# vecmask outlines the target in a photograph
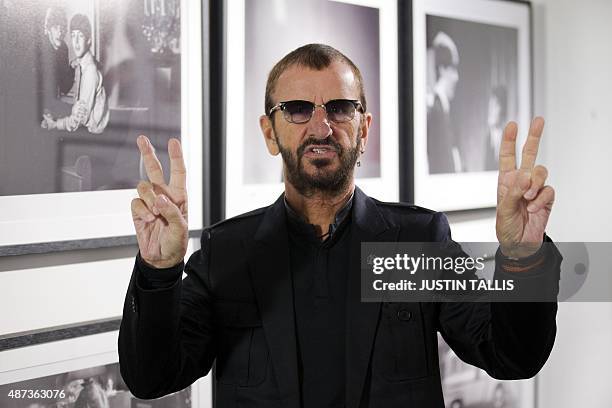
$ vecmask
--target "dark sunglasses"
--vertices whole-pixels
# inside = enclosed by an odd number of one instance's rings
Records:
[[[291,123],[302,124],[308,122],[313,116],[316,107],[322,107],[326,112],[327,118],[331,121],[338,123],[347,122],[353,119],[356,111],[363,113],[363,107],[360,101],[356,100],[342,99],[335,99],[319,105],[309,101],[297,100],[280,102],[269,110],[268,116],[272,117],[272,114],[277,110],[281,110],[285,119]]]

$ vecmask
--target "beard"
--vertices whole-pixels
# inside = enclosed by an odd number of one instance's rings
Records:
[[[352,179],[355,165],[359,157],[360,151],[358,143],[346,149],[330,137],[324,139],[308,138],[300,145],[295,154],[280,143],[279,138],[275,137],[284,163],[284,173],[286,178],[300,194],[306,197],[311,197],[316,193],[322,193],[333,196],[343,192],[349,185]],[[340,163],[339,169],[331,170],[326,168],[334,162],[330,159],[325,158],[317,159],[309,159],[310,163],[316,168],[314,174],[309,174],[304,168],[303,155],[308,145],[329,146],[334,148]],[[356,140],[360,140],[361,134],[360,130]]]

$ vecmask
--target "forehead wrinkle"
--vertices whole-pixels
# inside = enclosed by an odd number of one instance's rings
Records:
[[[358,85],[355,77],[351,69],[346,64],[338,63],[332,63],[329,67],[320,71],[300,66],[293,66],[289,68],[279,76],[273,93],[273,97],[277,102],[291,100],[308,100],[317,103],[323,103],[333,99],[359,99],[359,94]]]

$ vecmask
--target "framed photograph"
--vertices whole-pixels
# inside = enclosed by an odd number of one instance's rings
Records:
[[[519,129],[518,151],[521,147],[528,130],[532,108],[531,13],[531,6],[528,2],[497,0],[414,0],[400,2],[402,22],[400,29],[402,56],[400,60],[402,82],[400,86],[402,143],[402,199],[434,210],[447,211],[494,207],[496,202],[499,148],[504,127],[510,121],[518,122]]]
[[[203,214],[202,186],[203,118],[203,76],[202,15],[206,13],[207,2],[176,0],[1,0],[0,5],[0,62],[0,98],[3,116],[0,126],[0,249],[18,246],[27,254],[28,245],[54,243],[53,251],[76,241],[134,236],[129,206],[138,181],[146,177],[136,142],[137,135],[144,134],[149,137],[165,169],[169,172],[167,142],[172,137],[181,138],[187,166],[191,230],[201,230]]]
[[[176,408],[212,408],[212,392],[210,374],[183,390],[158,399],[150,400],[139,400],[131,394],[120,374],[117,350],[117,341],[118,331],[4,351],[0,356],[0,406],[8,408],[53,408],[58,407],[153,408],[171,407]]]
[[[368,109],[374,116],[366,151],[361,160],[361,166],[356,169],[356,182],[365,192],[382,200],[395,201],[399,198],[398,180],[397,75],[397,4],[392,1],[362,0],[281,0],[272,2],[259,0],[226,1],[228,19],[227,24],[227,62],[225,178],[225,216],[229,217],[272,203],[284,189],[281,157],[268,154],[259,125],[259,118],[264,112],[264,98],[267,75],[277,61],[296,48],[309,43],[323,43],[334,47],[349,57],[360,69],[364,78]]]
[[[445,408],[477,407],[482,408],[535,408],[535,379],[515,381],[502,381],[493,379],[483,370],[465,363],[457,356],[439,334],[438,343],[439,361]]]

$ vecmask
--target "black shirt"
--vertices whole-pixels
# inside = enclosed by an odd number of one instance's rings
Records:
[[[341,408],[345,406],[345,396],[346,292],[349,263],[353,195],[338,212],[322,241],[314,225],[306,223],[285,201],[290,257],[297,342],[299,377],[302,408]],[[139,286],[145,289],[155,289],[166,288],[175,283],[182,273],[182,265],[164,269],[155,269],[148,267],[138,253],[137,266],[140,271]]]
[[[290,264],[294,297],[294,306],[297,341],[299,376],[301,391],[302,408],[337,408],[345,406],[345,334],[346,286],[350,252],[350,228],[352,201],[352,196],[346,204],[336,215],[335,222],[331,224],[324,240],[317,233],[314,225],[308,224],[286,204],[289,238]]]

